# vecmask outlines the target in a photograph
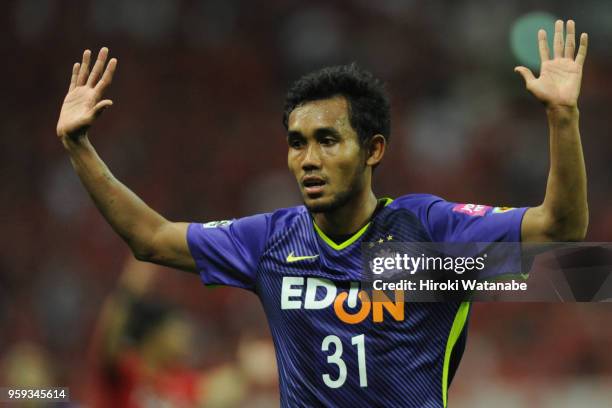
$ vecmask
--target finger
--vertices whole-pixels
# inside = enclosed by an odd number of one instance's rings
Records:
[[[557,20],[555,24],[555,30],[553,42],[554,58],[561,58],[563,55],[563,20]]]
[[[514,72],[518,72],[523,78],[524,79],[526,86],[530,81],[535,80],[535,77],[531,71],[531,70],[523,66],[518,66],[514,68]]]
[[[76,63],[73,65],[71,79],[69,87],[69,92],[73,90],[76,86],[77,79],[79,71],[80,65],[79,63]]]
[[[96,61],[87,81],[87,86],[94,86],[102,74],[104,67],[108,54],[108,48],[104,47],[100,49],[100,50]]]
[[[584,63],[587,53],[588,43],[588,34],[586,33],[582,33],[580,37],[580,43],[578,51],[576,58],[576,62],[581,66],[585,64]]]
[[[99,102],[95,105],[93,109],[94,112],[94,116],[98,116],[105,110],[109,107],[113,105],[113,104],[112,100],[108,99],[106,99]]]
[[[564,57],[573,59],[575,52],[575,24],[573,20],[568,20],[566,24],[565,52]]]
[[[549,55],[549,51],[546,32],[543,28],[538,31],[538,45],[540,56],[541,62],[544,62],[550,59]]]
[[[89,66],[91,54],[91,50],[85,50],[83,54],[83,57],[80,69],[78,76],[76,85],[79,86],[84,85],[86,82],[89,71]]]
[[[116,58],[112,58],[107,65],[103,75],[96,85],[94,89],[100,94],[102,94],[112,82],[114,74],[118,62]]]

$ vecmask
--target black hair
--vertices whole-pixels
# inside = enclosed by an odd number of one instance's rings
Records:
[[[133,302],[130,308],[129,316],[126,328],[126,335],[131,342],[136,345],[140,345],[152,332],[174,316],[176,315],[176,310],[170,305],[163,303],[140,299]]]
[[[356,63],[327,67],[305,75],[292,84],[286,95],[283,119],[283,123],[286,129],[288,128],[288,119],[290,114],[296,107],[311,101],[331,98],[335,96],[342,96],[347,98],[350,124],[355,130],[362,144],[366,143],[373,135],[380,134],[389,142],[390,136],[390,104],[383,82],[375,77],[369,72],[361,68]]]

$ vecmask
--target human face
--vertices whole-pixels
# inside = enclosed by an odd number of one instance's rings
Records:
[[[171,364],[183,361],[192,353],[194,329],[187,319],[177,316],[171,316],[158,326],[155,331],[151,333],[149,340],[156,348],[158,354],[163,362]]]
[[[357,196],[366,186],[366,159],[357,134],[350,124],[347,99],[340,97],[311,101],[297,107],[290,114],[288,120],[288,166],[298,183],[306,207],[313,213],[329,212],[338,209]]]

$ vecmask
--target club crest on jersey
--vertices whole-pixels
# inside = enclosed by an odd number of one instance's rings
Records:
[[[503,213],[517,209],[514,207],[494,207],[492,211],[494,213]]]
[[[452,211],[466,214],[472,216],[484,216],[488,210],[492,208],[491,206],[476,204],[472,204],[467,203],[463,204],[457,204],[453,207]]]
[[[223,220],[219,221],[213,221],[201,224],[203,228],[213,228],[224,227],[228,226],[233,223],[233,220]]]
[[[373,322],[380,323],[384,321],[386,315],[397,321],[405,320],[404,311],[404,291],[395,291],[394,302],[382,291],[373,290],[370,295],[366,291],[360,290],[358,282],[351,283],[350,290],[338,290],[333,281],[323,278],[288,276],[284,276],[282,283],[280,305],[282,310],[318,310],[328,308],[333,308],[334,313],[339,320],[348,324],[357,324],[362,322],[370,315]]]

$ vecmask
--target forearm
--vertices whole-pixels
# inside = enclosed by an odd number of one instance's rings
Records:
[[[587,183],[585,166],[579,131],[579,112],[577,108],[558,107],[554,108],[548,107],[547,112],[549,130],[550,166],[545,196],[542,207],[549,229],[548,233],[557,240],[580,240],[585,236],[588,223]]]
[[[112,227],[130,247],[138,259],[147,259],[152,251],[152,244],[156,233],[167,221],[159,214],[148,206],[135,194],[114,177],[106,165],[101,159],[85,135],[81,137],[76,141],[66,138],[64,145],[69,154],[73,166],[78,176],[99,210]]]

